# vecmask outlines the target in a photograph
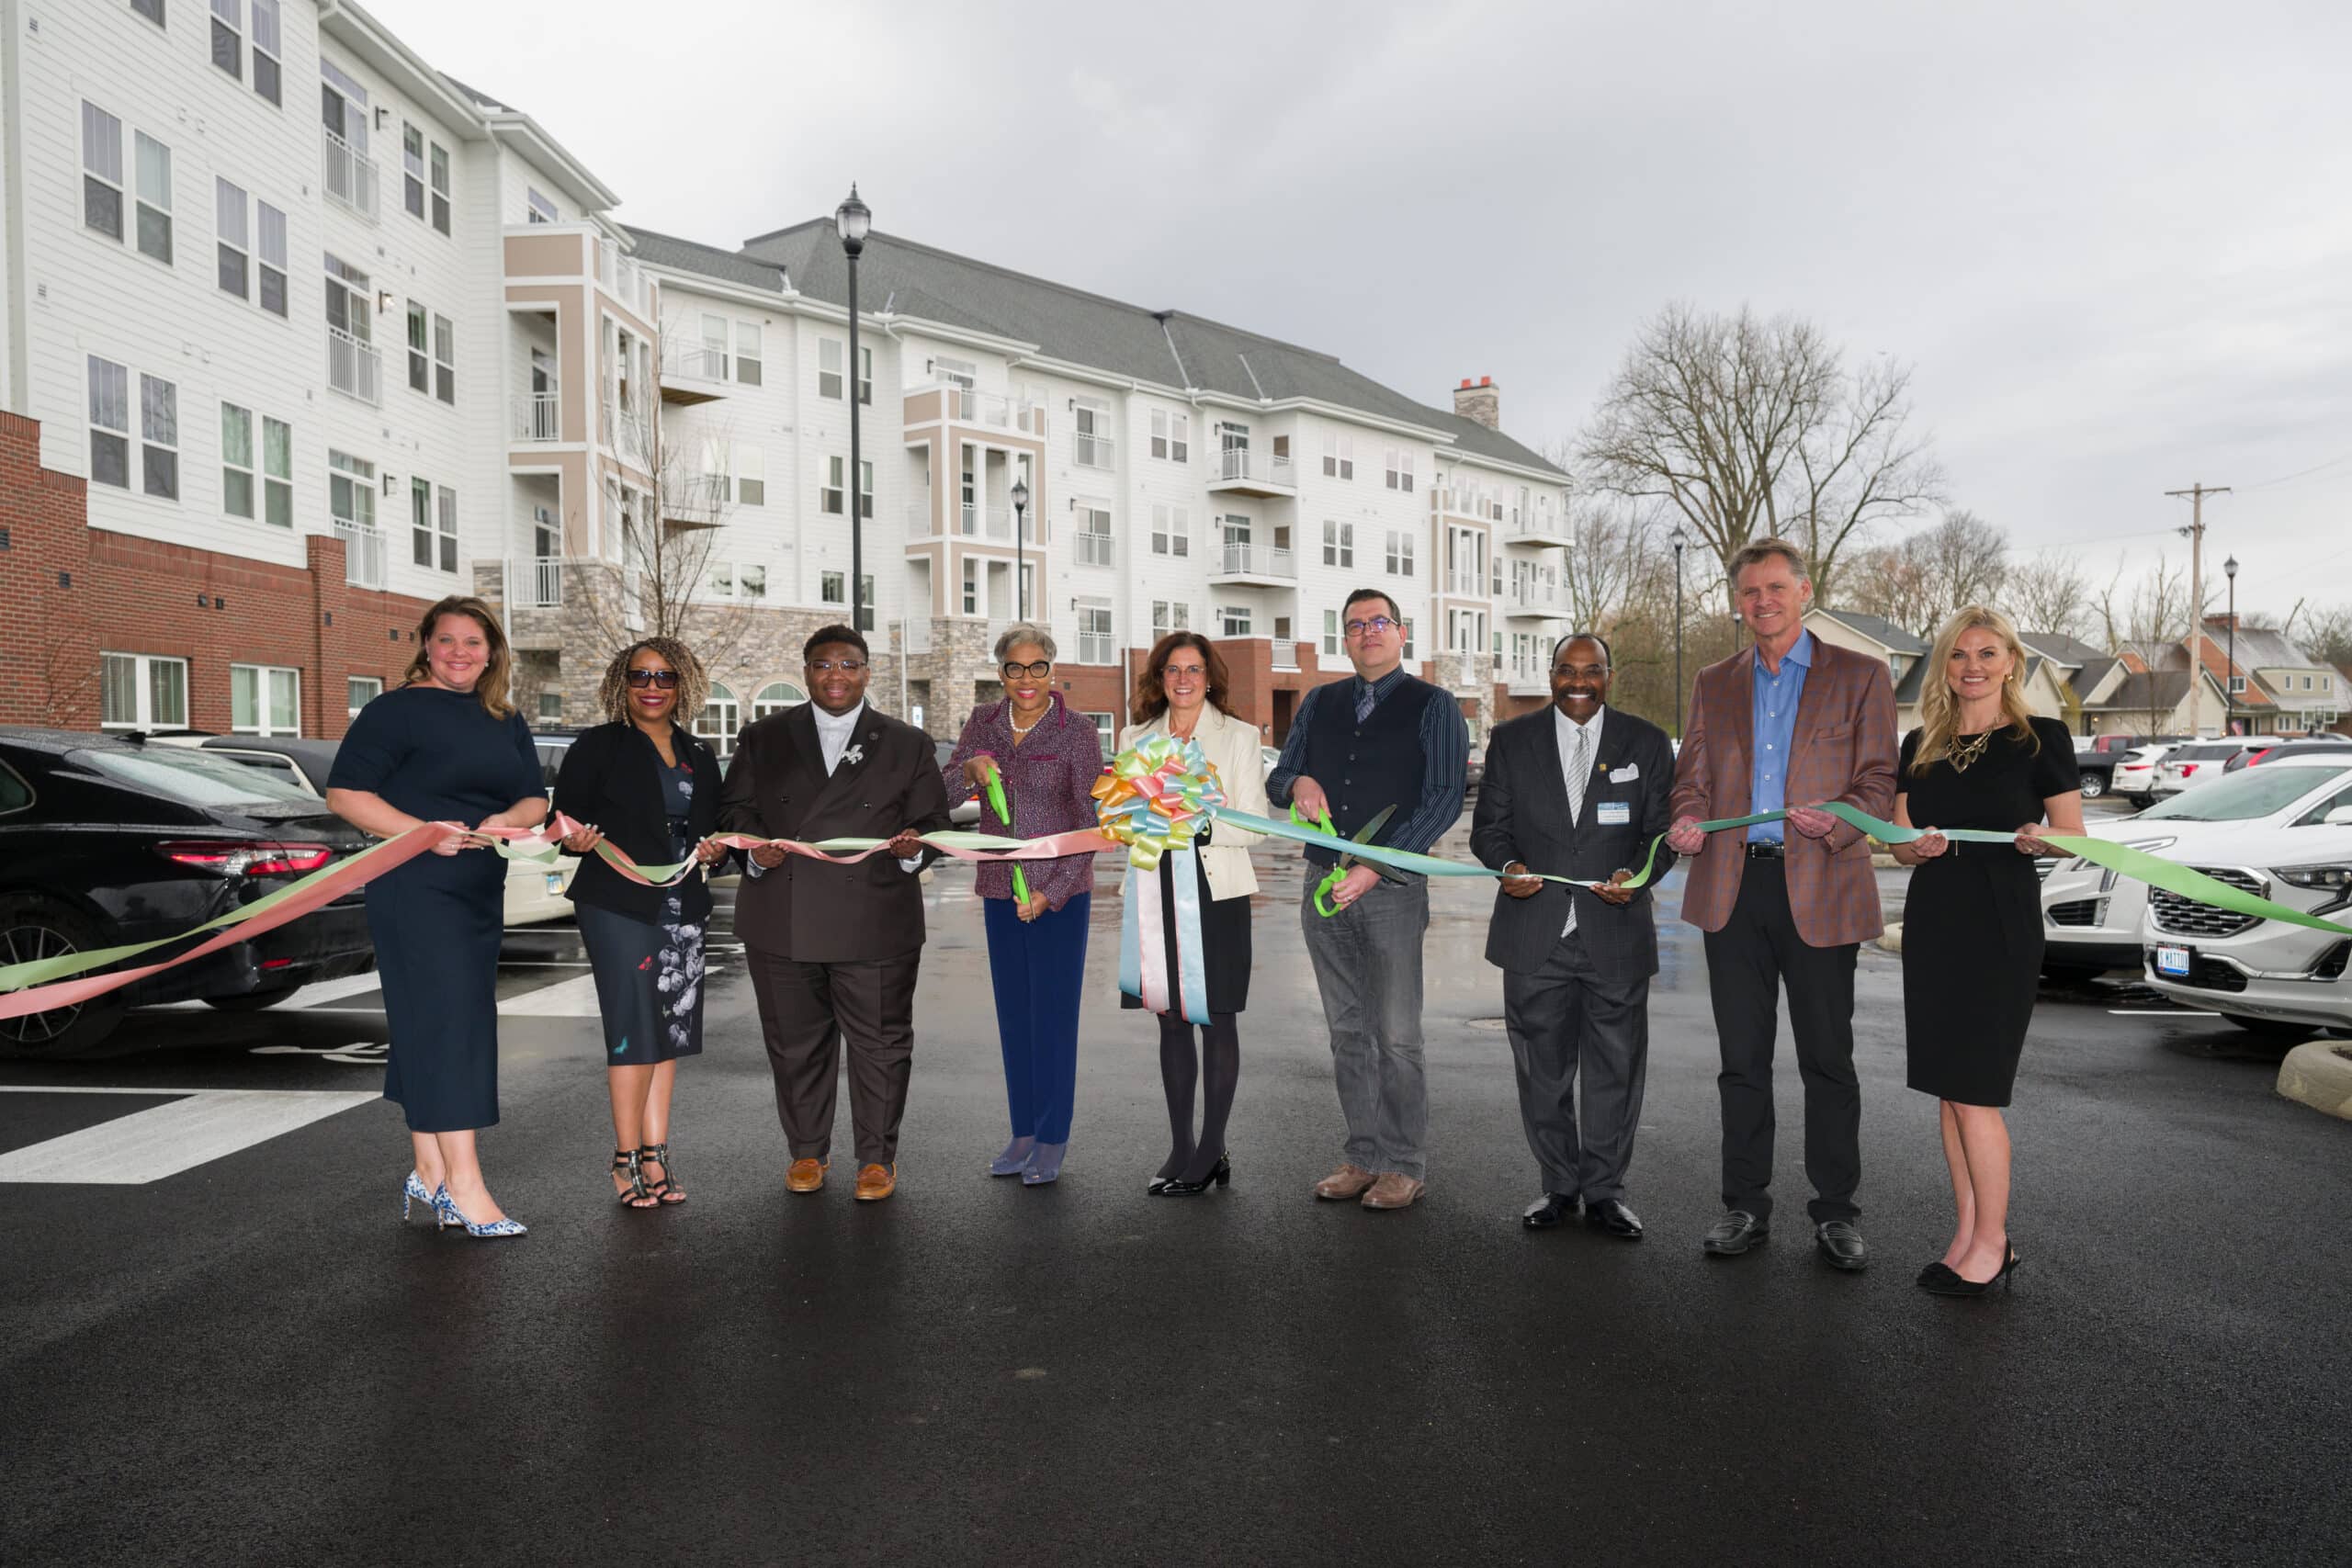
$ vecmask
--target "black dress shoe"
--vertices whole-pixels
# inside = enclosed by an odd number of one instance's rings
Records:
[[[1644,1235],[1643,1224],[1625,1203],[1618,1200],[1603,1200],[1585,1206],[1585,1222],[1589,1227],[1615,1237],[1638,1241]]]
[[[1533,1230],[1555,1228],[1578,1211],[1578,1199],[1572,1195],[1564,1195],[1548,1191],[1523,1212],[1522,1227]]]
[[[1868,1248],[1859,1230],[1851,1222],[1840,1220],[1821,1223],[1816,1228],[1816,1242],[1819,1251],[1831,1266],[1844,1271],[1860,1271],[1868,1267]]]
[[[1702,1249],[1712,1256],[1737,1256],[1764,1242],[1770,1235],[1768,1223],[1747,1211],[1735,1209],[1728,1212],[1705,1234]]]
[[[1916,1278],[1916,1283],[1924,1288],[1932,1288],[1934,1283],[1954,1273],[1941,1259],[1936,1259],[1924,1266]]]

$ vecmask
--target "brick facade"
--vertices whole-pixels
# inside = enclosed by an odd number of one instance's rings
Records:
[[[396,685],[414,651],[414,628],[425,601],[351,587],[345,581],[344,545],[332,535],[305,537],[305,566],[295,568],[90,528],[86,520],[86,480],[40,467],[39,423],[0,412],[0,723],[96,730],[100,725],[100,655],[105,652],[164,655],[187,660],[187,726],[226,734],[232,730],[231,663],[299,668],[302,735],[338,738],[348,724],[346,676],[372,676]]]

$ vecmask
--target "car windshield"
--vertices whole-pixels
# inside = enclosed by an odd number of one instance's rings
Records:
[[[300,802],[316,805],[319,798],[296,784],[288,775],[248,765],[234,757],[192,750],[157,749],[142,750],[92,749],[74,752],[74,758],[96,773],[119,784],[204,807],[231,807],[258,803]]]
[[[2284,767],[2247,771],[2227,775],[2209,786],[2173,797],[2140,814],[2134,821],[2161,819],[2218,822],[2252,820],[2277,813],[2317,789],[2334,784],[2352,773],[2352,761],[2342,767]]]

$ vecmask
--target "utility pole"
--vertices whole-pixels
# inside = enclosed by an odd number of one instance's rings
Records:
[[[2205,526],[2201,518],[2201,502],[2206,496],[2230,493],[2230,487],[2207,487],[2199,482],[2187,489],[2165,492],[2171,497],[2188,497],[2192,501],[2192,524],[2177,531],[2192,541],[2192,570],[2190,616],[2190,704],[2189,727],[2193,737],[2200,731],[2202,705],[2202,652],[2201,543]]]

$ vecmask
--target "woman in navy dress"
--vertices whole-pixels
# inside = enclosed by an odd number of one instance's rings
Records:
[[[365,897],[390,1035],[384,1096],[402,1107],[412,1134],[414,1165],[404,1185],[404,1216],[416,1198],[431,1201],[444,1224],[461,1224],[473,1235],[522,1235],[489,1193],[478,1159],[477,1131],[498,1122],[495,979],[502,934],[504,861],[492,850],[452,839],[368,884]],[[328,806],[361,830],[388,839],[424,822],[452,819],[487,829],[537,827],[548,809],[537,758],[527,726],[508,699],[512,654],[493,612],[478,598],[451,595],[427,610],[417,629],[418,650],[402,684],[363,707],[341,743],[329,778]]]
[[[707,674],[693,652],[673,638],[653,637],[627,647],[608,664],[599,703],[609,722],[586,731],[569,748],[556,785],[555,808],[581,825],[562,840],[567,851],[584,857],[569,889],[598,993],[616,1149],[611,1174],[619,1203],[637,1208],[683,1202],[686,1196],[670,1156],[668,1140],[677,1059],[702,1049],[705,928],[714,902],[705,875],[697,874],[666,890],[630,882],[592,851],[606,838],[640,866],[699,860],[706,868],[725,858],[727,851],[715,841],[721,769],[712,750],[678,722],[678,715],[700,715],[709,690]]]

